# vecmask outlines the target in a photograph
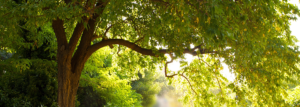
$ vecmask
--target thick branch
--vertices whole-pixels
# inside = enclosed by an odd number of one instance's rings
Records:
[[[117,44],[125,46],[135,51],[144,55],[154,56],[158,56],[157,55],[154,50],[143,48],[133,43],[126,40],[120,39],[106,39],[108,40],[103,40],[100,42],[93,45],[89,47],[88,52],[88,54],[91,54],[97,50],[103,47],[108,45]],[[205,49],[200,49],[200,45],[198,46],[197,46],[192,49],[184,49],[183,53],[187,53],[195,56],[196,54],[197,56],[197,50],[195,49],[199,49],[200,50],[200,54],[211,53],[217,53],[214,51],[209,51]],[[158,50],[158,53],[164,54],[168,53],[169,50],[165,49],[160,49],[162,50]]]
[[[70,49],[69,54],[73,54],[74,51],[76,47],[80,37],[81,37],[82,33],[84,30],[84,23],[88,21],[89,20],[85,17],[81,18],[84,20],[79,23],[78,22],[75,28],[69,43],[68,47],[69,51]]]
[[[57,40],[58,44],[58,48],[63,47],[61,46],[65,46],[66,48],[67,44],[66,33],[63,26],[64,23],[63,20],[57,18],[57,19],[52,21],[52,27],[55,33]]]
[[[90,18],[88,18],[85,16],[83,16],[82,19],[82,21],[78,23],[77,24],[75,28],[69,43],[68,48],[70,51],[69,50],[69,55],[72,55],[76,47],[80,37],[81,37],[82,33],[84,30],[84,23],[87,23],[89,19]],[[93,4],[90,3],[89,5],[89,1],[91,0],[87,0],[85,6],[85,8],[87,8]],[[81,6],[78,4],[77,4],[77,5]]]
[[[106,6],[102,4],[104,3],[97,3],[96,7],[97,6],[101,5],[102,6],[102,10],[99,13],[93,14],[92,18],[88,20],[88,24],[89,28],[85,28],[82,35],[79,46],[74,55],[72,58],[72,64],[71,62],[72,68],[72,69],[76,69],[76,67],[84,66],[85,61],[88,59],[89,55],[87,57],[87,49],[91,44],[92,39],[96,26],[97,19],[102,13],[105,7]]]
[[[79,63],[81,64],[83,62],[84,65],[86,58],[87,60],[86,55],[86,51],[87,47],[91,46],[90,45],[94,30],[95,30],[96,22],[96,18],[100,15],[94,15],[92,19],[89,19],[88,24],[89,27],[90,25],[90,28],[85,28],[82,35],[79,46],[74,55],[72,58],[72,69],[76,69],[76,67],[80,66],[84,66],[82,65],[78,65]]]

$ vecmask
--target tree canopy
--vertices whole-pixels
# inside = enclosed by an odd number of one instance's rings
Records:
[[[21,46],[36,47],[42,41],[37,41],[39,37],[43,37],[36,28],[50,24],[56,37],[58,76],[58,105],[63,106],[74,106],[76,93],[79,85],[79,80],[85,64],[92,55],[99,49],[108,46],[116,51],[106,54],[112,54],[120,78],[124,77],[137,78],[137,73],[142,72],[146,69],[156,69],[156,64],[164,64],[164,74],[174,86],[185,91],[183,102],[196,106],[242,105],[249,101],[255,106],[271,105],[284,106],[289,105],[285,99],[287,95],[287,83],[296,83],[300,75],[298,63],[299,59],[299,49],[295,44],[296,38],[292,36],[289,27],[289,20],[295,20],[300,14],[298,7],[283,0],[41,0],[1,0],[0,7],[0,45],[8,49],[12,44]],[[178,72],[172,72],[167,69],[167,65],[175,59],[182,58],[184,54],[190,54],[196,57],[192,63],[181,62],[183,69]],[[219,72],[223,69],[222,63],[227,64],[231,73],[236,76],[234,82],[230,82]],[[35,42],[26,43],[26,39],[18,37],[18,31],[23,29],[34,32],[30,40]],[[219,93],[212,93],[210,89],[220,89]],[[170,56],[171,61],[167,61],[165,55]],[[233,97],[227,94],[235,93]]]

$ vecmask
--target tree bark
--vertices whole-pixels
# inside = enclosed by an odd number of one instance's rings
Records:
[[[74,48],[69,45],[68,44],[66,38],[66,34],[63,27],[63,20],[57,19],[58,20],[53,20],[52,25],[52,27],[56,35],[58,45],[57,54],[58,75],[57,77],[58,81],[58,103],[59,107],[75,107],[75,100],[79,83],[80,75],[85,63],[87,58],[85,57],[81,57],[85,59],[78,61],[78,66],[77,66],[72,69],[72,54],[70,54],[70,51],[74,52]]]
[[[75,100],[82,70],[83,70],[85,62],[86,62],[90,55],[87,55],[87,49],[91,44],[92,37],[95,29],[96,24],[96,20],[103,11],[106,4],[107,3],[97,2],[96,6],[100,6],[98,7],[102,10],[98,13],[91,14],[92,16],[90,20],[86,17],[82,17],[83,21],[83,22],[77,23],[69,43],[67,41],[66,37],[66,33],[63,26],[64,25],[64,21],[58,18],[57,19],[52,21],[52,27],[55,33],[57,40],[58,47],[57,52],[58,75],[58,105],[61,107],[75,107]],[[84,27],[84,22],[87,22],[88,26],[90,26],[90,28],[86,29]],[[80,37],[82,37],[80,41],[76,51],[75,50],[76,47]],[[86,7],[89,4],[93,6],[93,4],[91,4],[87,0]],[[69,0],[64,1],[68,4],[71,1]]]
[[[66,63],[62,65],[60,64],[58,64],[58,105],[61,107],[75,107],[75,99],[77,92],[77,91],[79,84],[79,76],[77,76],[75,72],[74,74],[69,68],[71,64],[70,63]]]
[[[75,98],[78,87],[78,82],[79,78],[71,71],[71,61],[67,59],[66,50],[62,46],[61,49],[58,49],[57,57],[58,71],[58,105],[61,107],[75,107]]]
[[[64,49],[64,45],[61,49],[58,50],[57,58],[58,70],[58,105],[61,107],[75,107],[75,100],[79,83],[81,72],[87,59],[85,59],[81,62],[79,62],[78,66],[73,69],[72,70],[71,61],[71,57],[73,56],[69,56],[68,52],[69,51]]]

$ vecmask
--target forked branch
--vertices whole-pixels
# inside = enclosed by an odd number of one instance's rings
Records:
[[[64,46],[65,47],[67,46],[67,42],[66,33],[64,30],[64,26],[62,25],[64,25],[64,21],[58,18],[57,19],[52,21],[52,27],[55,33],[56,39],[57,37],[58,48],[60,48]]]
[[[171,61],[167,61],[165,64],[165,77],[171,78],[177,75],[179,74],[175,74],[168,76],[167,73],[167,68],[168,64],[173,62],[173,56],[170,54],[169,54],[171,58]],[[180,75],[180,76],[185,78],[188,82],[193,92],[197,95],[199,95],[197,93],[192,86],[192,85],[187,77],[182,74],[184,73],[178,75]]]

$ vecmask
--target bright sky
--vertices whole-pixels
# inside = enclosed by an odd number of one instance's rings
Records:
[[[298,20],[296,21],[291,21],[291,25],[290,28],[292,32],[292,35],[296,36],[296,37],[299,41],[297,44],[299,47],[300,45],[300,18],[298,16]],[[224,68],[221,72],[222,75],[226,77],[229,81],[233,81],[235,77],[234,75],[230,73],[227,65],[223,63],[224,64],[222,64]],[[172,71],[176,71],[180,70],[180,64],[178,60],[174,60],[172,64],[171,62],[168,66],[168,69]],[[192,55],[186,54],[185,53],[185,57],[186,59],[189,63],[194,59]],[[300,0],[289,0],[290,3],[298,5],[298,7],[300,7],[300,3],[299,5]]]

